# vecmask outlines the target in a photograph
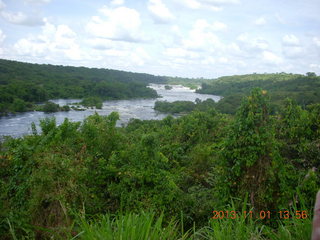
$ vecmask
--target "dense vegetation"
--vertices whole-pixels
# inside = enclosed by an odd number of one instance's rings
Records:
[[[182,85],[186,87],[188,87],[192,89],[197,89],[201,84],[206,83],[211,81],[210,79],[198,78],[191,78],[173,77],[165,77],[167,82],[167,83],[177,85]]]
[[[5,60],[0,60],[0,115],[10,112],[19,112],[28,111],[34,109],[34,103],[43,102],[50,99],[63,98],[75,98],[98,97],[103,100],[110,99],[149,98],[157,96],[156,92],[152,89],[145,87],[149,82],[160,83],[167,81],[162,77],[158,77],[151,75],[104,69],[94,69],[82,67],[68,67],[60,66],[31,64]]]
[[[217,102],[211,99],[209,99],[202,101],[197,98],[195,102],[189,101],[176,101],[172,102],[162,101],[156,101],[155,104],[154,109],[160,112],[174,114],[184,113],[188,113],[192,111],[206,111],[210,109],[215,108],[219,113],[235,114],[240,105],[241,101],[244,96],[240,94],[234,94],[221,99]]]
[[[59,104],[56,104],[52,102],[48,101],[49,102],[45,102],[43,105],[39,105],[35,107],[35,110],[38,111],[42,111],[48,113],[62,111],[70,111],[70,107],[67,105],[60,107]]]
[[[248,94],[253,87],[260,87],[268,91],[270,94],[272,105],[272,111],[278,111],[280,107],[285,104],[285,99],[288,98],[292,99],[304,108],[309,104],[320,102],[320,77],[318,77],[313,73],[308,72],[306,76],[298,74],[288,74],[284,73],[268,74],[258,74],[240,75],[221,77],[208,82],[202,83],[202,88],[197,90],[198,93],[202,93],[219,95],[225,97],[220,104],[221,112],[230,113],[235,113],[236,109],[239,107],[242,97]]]
[[[89,107],[93,107],[93,106],[98,109],[101,109],[103,105],[103,102],[101,98],[97,97],[87,97],[83,99],[80,103],[82,106]]]
[[[188,113],[194,111],[209,111],[215,108],[217,109],[218,104],[213,101],[215,100],[210,99],[204,100],[206,101],[201,101],[201,100],[197,98],[195,102],[187,101],[176,101],[172,102],[162,101],[157,101],[155,102],[154,109],[160,112],[175,114],[180,113]]]
[[[162,120],[133,120],[125,127],[115,127],[119,117],[116,112],[106,116],[93,115],[80,122],[71,122],[67,119],[58,127],[54,119],[41,120],[41,135],[33,125],[33,134],[19,139],[8,138],[1,144],[0,161],[0,235],[5,239],[29,237],[40,239],[66,239],[74,237],[78,239],[232,239],[310,239],[312,211],[315,195],[319,187],[320,147],[320,104],[313,104],[304,109],[288,98],[278,113],[271,113],[269,94],[261,89],[255,89],[243,101],[235,116],[219,113],[213,108],[198,110],[176,119],[170,116]],[[238,211],[236,218],[228,217],[213,219],[214,211]],[[263,212],[271,211],[271,216],[263,219],[254,218]],[[291,218],[280,217],[279,211],[291,211]]]

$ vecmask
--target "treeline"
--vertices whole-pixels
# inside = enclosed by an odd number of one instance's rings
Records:
[[[267,92],[255,88],[250,95],[243,100],[236,116],[218,113],[214,108],[204,111],[196,111],[176,119],[170,116],[162,120],[131,120],[126,127],[117,128],[116,123],[119,118],[117,112],[106,116],[93,115],[80,122],[71,122],[67,119],[58,127],[54,119],[43,119],[40,124],[42,130],[40,135],[33,124],[33,134],[16,139],[10,137],[0,145],[0,234],[4,239],[28,237],[32,239],[72,238],[76,235],[82,239],[140,239],[129,234],[134,234],[142,239],[176,239],[182,234],[192,235],[197,239],[288,239],[310,239],[312,211],[315,195],[319,187],[320,149],[320,104],[315,104],[303,109],[290,100],[286,101],[283,109],[275,115],[271,115],[270,102]],[[212,219],[214,211],[236,211],[242,215],[235,219],[226,218]],[[279,211],[290,211],[292,218],[286,219],[278,215]],[[270,211],[272,215],[263,219],[258,218],[260,211]],[[157,234],[163,237],[151,237],[147,234]],[[147,209],[154,214],[142,213]],[[251,210],[254,218],[247,215]],[[95,216],[101,216],[94,222]],[[154,220],[153,216],[162,216]],[[173,223],[172,218],[179,221]]]
[[[164,77],[159,77],[147,74],[135,73],[114,70],[91,68],[33,64],[6,60],[0,60],[0,114],[11,112],[19,112],[31,110],[34,108],[33,104],[46,101],[50,99],[63,98],[75,98],[98,97],[104,100],[111,99],[150,98],[157,96],[156,92],[152,89],[146,87],[148,83],[163,83],[166,81]]]
[[[208,99],[204,101],[199,100],[201,99],[196,99],[196,101],[195,102],[189,101],[176,101],[172,102],[162,101],[156,101],[154,107],[154,109],[160,112],[175,114],[184,113],[189,113],[193,111],[209,111],[215,108],[216,108],[217,104],[212,99]]]
[[[240,105],[244,95],[238,94],[234,94],[221,99],[217,102],[211,99],[209,99],[202,101],[197,98],[195,102],[189,101],[176,101],[172,102],[162,101],[155,101],[154,109],[160,112],[174,114],[178,114],[189,113],[193,111],[208,111],[213,108],[221,113],[231,114],[235,114]],[[274,111],[274,104],[271,103],[271,108],[273,114]]]
[[[198,78],[192,78],[174,77],[165,77],[168,84],[181,85],[188,87],[192,89],[197,89],[203,83],[209,82],[211,81],[210,79]]]
[[[272,105],[272,111],[278,111],[280,107],[284,105],[286,97],[295,101],[304,108],[309,104],[318,103],[320,102],[320,77],[316,76],[316,74],[310,72],[305,75],[280,73],[270,74],[256,74],[240,75],[221,77],[205,83],[202,83],[202,88],[197,90],[198,93],[213,94],[223,96],[221,105],[224,105],[222,111],[228,113],[234,113],[239,106],[240,106],[241,98],[248,94],[253,87],[260,87],[268,91],[270,94]]]

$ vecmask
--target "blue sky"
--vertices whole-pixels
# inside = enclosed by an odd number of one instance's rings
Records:
[[[311,71],[320,74],[320,1],[316,0],[150,0],[6,0],[0,0],[0,58],[29,62],[105,68],[172,76],[212,78],[227,75],[272,72],[281,72],[304,73]]]

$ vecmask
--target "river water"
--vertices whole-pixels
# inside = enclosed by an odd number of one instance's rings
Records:
[[[120,115],[120,119],[117,123],[118,126],[125,124],[132,118],[144,120],[156,119],[160,120],[167,116],[167,114],[159,113],[153,109],[156,100],[172,102],[180,100],[191,101],[195,101],[198,97],[201,101],[210,98],[215,101],[219,101],[221,97],[213,95],[195,93],[195,91],[180,85],[172,85],[172,90],[166,90],[163,84],[150,84],[149,87],[155,89],[162,98],[152,99],[114,100],[104,102],[102,109],[87,109],[84,111],[77,111],[71,110],[67,112],[46,113],[33,111],[34,112],[26,112],[3,117],[0,117],[0,136],[4,136],[8,135],[16,137],[31,133],[31,123],[34,122],[38,127],[39,123],[39,119],[42,119],[46,117],[55,117],[57,124],[60,124],[67,118],[72,121],[81,121],[88,116],[93,114],[96,112],[102,115],[107,115],[114,111],[118,112]],[[61,106],[82,101],[79,99],[57,99],[51,101],[56,103]]]

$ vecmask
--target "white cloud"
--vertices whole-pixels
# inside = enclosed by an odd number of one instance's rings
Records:
[[[213,31],[217,30],[217,26],[214,26],[214,24],[209,24],[206,20],[202,19],[198,19],[194,24],[192,30],[189,32],[188,37],[182,39],[182,44],[184,48],[192,50],[201,51],[207,51],[212,52],[223,47],[223,45],[219,39],[213,32]]]
[[[241,53],[244,54],[244,57],[253,56],[254,56],[259,52],[261,52],[268,49],[269,48],[269,44],[267,40],[260,37],[253,37],[248,35],[250,34],[246,33],[241,33],[237,38],[239,45],[240,49],[244,52]]]
[[[286,24],[286,22],[283,17],[284,16],[279,15],[281,14],[276,13],[275,16],[276,20],[281,24]]]
[[[91,47],[98,50],[102,50],[109,49],[113,47],[113,41],[108,39],[100,38],[91,38],[87,40],[87,42],[89,45]]]
[[[316,37],[313,37],[313,42],[314,42],[316,46],[320,47],[320,38]]]
[[[168,23],[175,19],[174,15],[173,15],[164,3],[160,0],[149,0],[148,5],[148,10],[152,13],[152,17],[153,17],[156,23]]]
[[[103,16],[93,16],[85,27],[88,33],[95,37],[104,38],[115,40],[124,41],[134,42],[138,41],[142,41],[144,37],[141,35],[140,30],[141,21],[139,12],[133,9],[125,7],[119,7],[114,9],[106,7],[102,7],[99,11]]]
[[[208,65],[212,65],[216,63],[216,61],[212,56],[208,56],[210,57],[207,57],[201,61],[201,64]]]
[[[75,42],[76,34],[71,30],[69,26],[65,25],[58,25],[56,26],[46,21],[46,24],[42,28],[42,33],[36,36],[32,35],[26,38],[19,39],[14,45],[14,50],[20,55],[25,55],[34,57],[39,58],[39,57],[50,58],[65,58],[73,60],[77,60],[81,59],[81,53],[80,46]]]
[[[51,0],[23,0],[27,3],[41,4],[45,4],[51,2]]]
[[[273,64],[279,64],[283,62],[282,58],[273,53],[269,51],[263,51],[262,55],[263,59],[266,63]]]
[[[198,58],[199,56],[199,54],[182,48],[167,48],[164,53],[166,55],[171,57],[184,58]]]
[[[264,25],[267,23],[267,22],[264,17],[261,17],[257,19],[254,21],[254,24],[259,26]]]
[[[25,13],[19,12],[15,12],[2,11],[1,14],[2,17],[7,21],[13,24],[30,26],[34,26],[43,25],[44,23],[44,19],[40,18],[40,17],[35,15],[31,16],[26,15]]]
[[[284,47],[283,49],[283,53],[286,57],[291,58],[302,58],[304,54],[304,51],[302,47],[298,46],[291,46],[289,47]]]
[[[219,63],[228,63],[229,61],[229,59],[225,57],[220,57],[218,60]]]
[[[315,64],[313,63],[309,65],[310,68],[318,70],[319,69],[320,71],[320,64]]]
[[[0,11],[4,9],[5,9],[6,6],[5,3],[4,4],[2,0],[0,0]]]
[[[109,4],[116,6],[123,5],[124,4],[124,0],[114,0]]]
[[[178,2],[182,5],[188,8],[194,9],[198,9],[202,8],[207,9],[214,11],[221,11],[225,5],[232,4],[237,4],[241,2],[238,0],[175,0]]]
[[[0,28],[0,43],[1,43],[5,40],[6,36]]]
[[[4,40],[5,40],[6,36],[2,31],[0,28],[0,55],[2,55],[4,51],[5,50],[1,47]]]
[[[290,46],[296,46],[300,45],[300,41],[299,40],[295,35],[291,34],[289,35],[285,35],[282,39],[283,45]]]
[[[23,0],[27,3],[42,4],[49,3],[52,1],[50,0]]]
[[[212,30],[217,31],[219,31],[227,29],[227,25],[222,22],[215,21],[211,26],[212,28]]]
[[[194,9],[199,9],[201,6],[200,2],[196,0],[180,0],[180,3],[184,5],[189,8]]]

